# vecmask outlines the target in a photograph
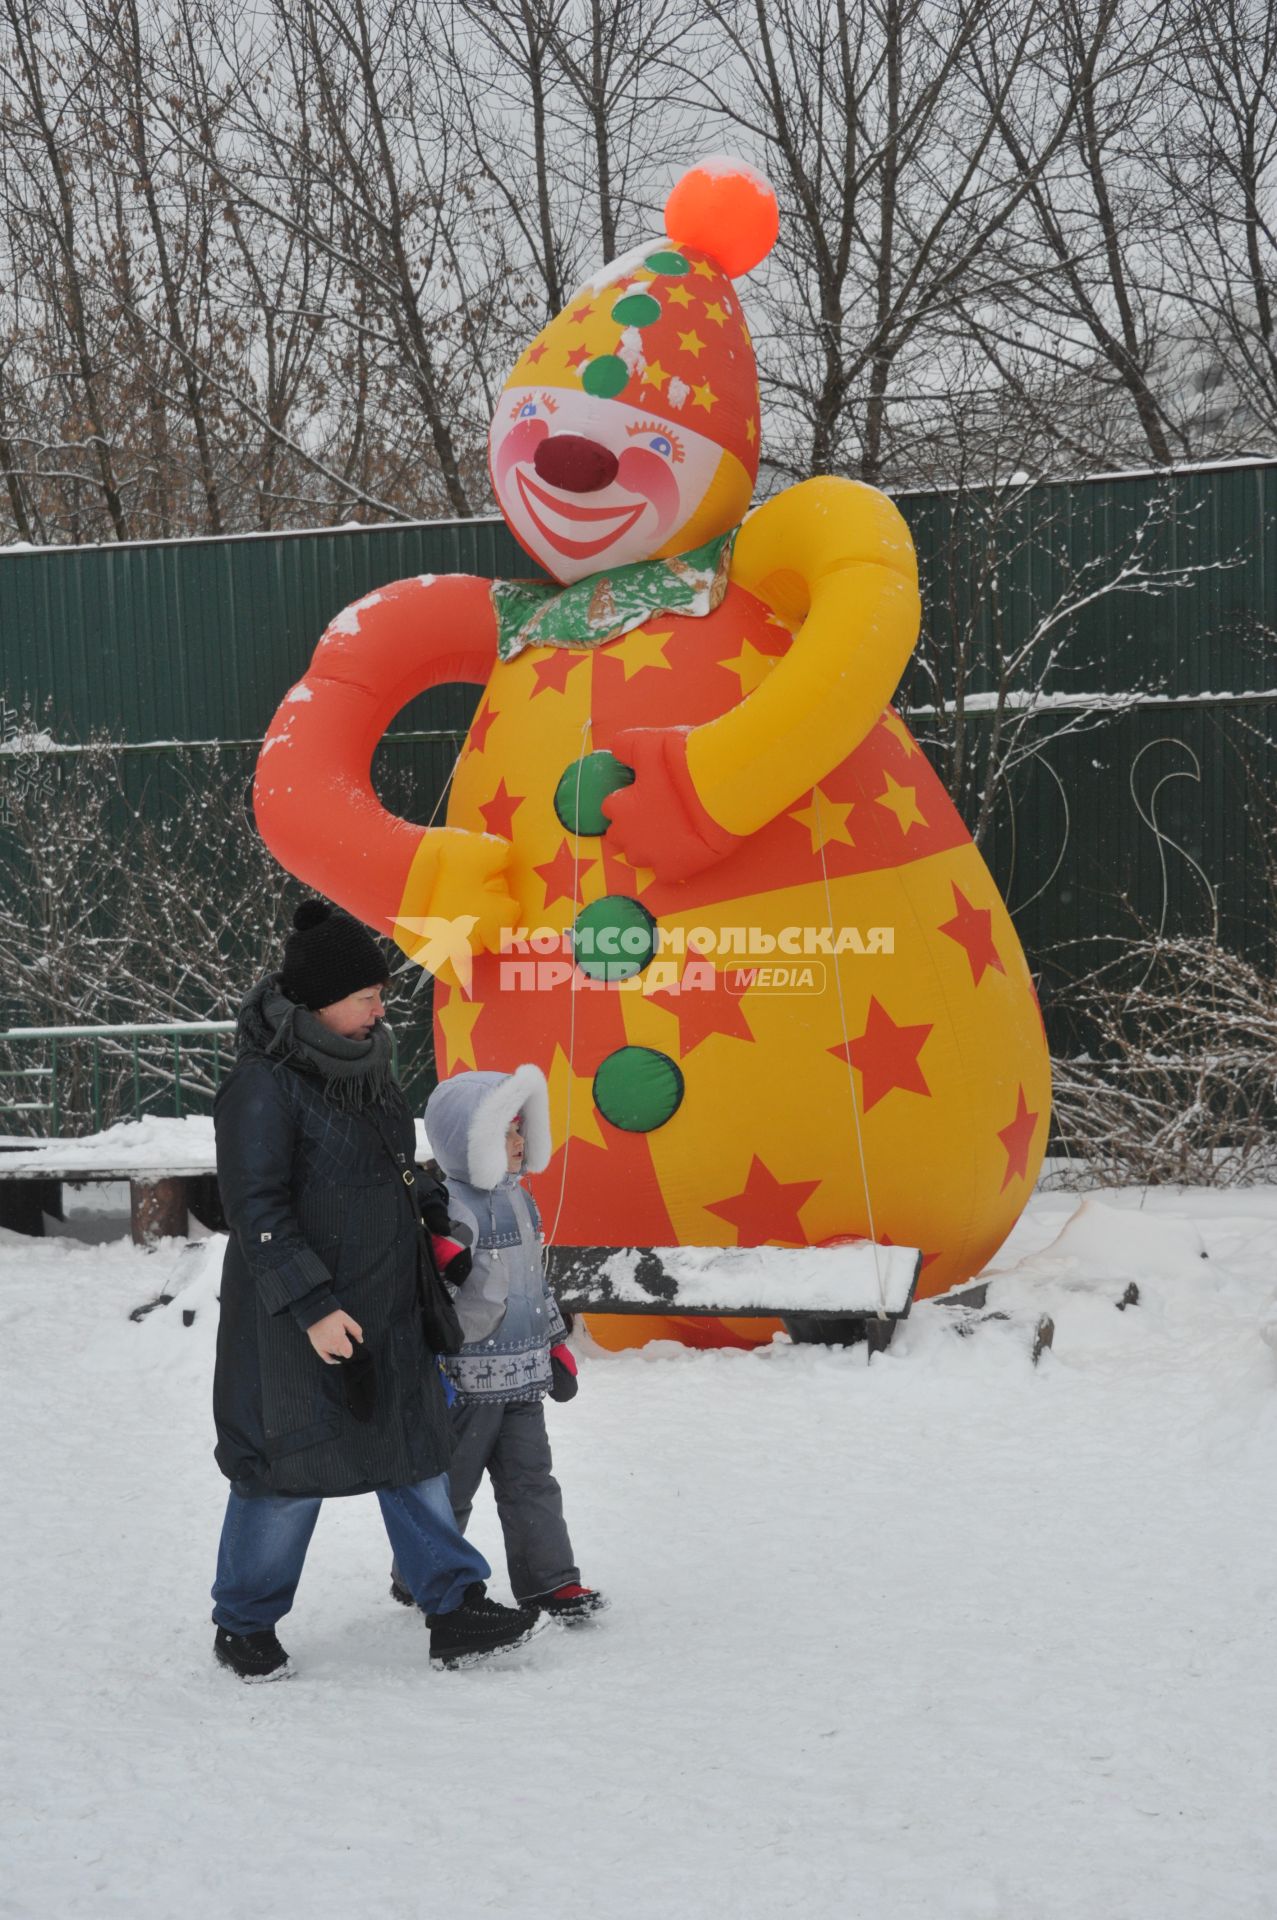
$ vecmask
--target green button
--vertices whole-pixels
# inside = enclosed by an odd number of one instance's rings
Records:
[[[637,901],[624,896],[607,895],[583,908],[574,921],[572,936],[576,964],[590,978],[614,983],[636,976],[648,965],[657,949],[656,923],[652,915]]]
[[[678,1109],[684,1094],[684,1077],[675,1061],[657,1050],[639,1046],[625,1046],[608,1055],[597,1069],[593,1083],[594,1104],[611,1125],[630,1132],[648,1132],[663,1126]]]
[[[685,275],[690,270],[688,261],[682,254],[671,250],[656,252],[646,257],[644,264],[652,271],[663,275],[674,276]]]
[[[633,783],[635,776],[633,769],[623,764],[608,751],[595,751],[571,764],[561,777],[554,794],[554,810],[561,824],[571,833],[601,836],[611,825],[600,804],[604,797]]]

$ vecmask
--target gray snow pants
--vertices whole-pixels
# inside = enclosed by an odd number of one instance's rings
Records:
[[[563,1514],[561,1490],[552,1472],[552,1457],[541,1400],[504,1403],[457,1399],[450,1412],[454,1450],[448,1473],[454,1516],[463,1533],[468,1525],[475,1496],[485,1471],[489,1473],[503,1534],[510,1582],[515,1599],[520,1602],[580,1580]]]

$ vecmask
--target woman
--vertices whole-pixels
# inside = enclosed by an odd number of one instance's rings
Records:
[[[499,1606],[486,1597],[487,1562],[465,1540],[453,1519],[448,1484],[448,1421],[438,1367],[425,1342],[419,1296],[420,1207],[438,1207],[446,1196],[412,1164],[416,1135],[391,1067],[390,1036],[383,1019],[388,966],[376,942],[357,921],[317,900],[298,907],[280,971],[259,983],[239,1011],[238,1059],[214,1106],[218,1177],[231,1233],[223,1269],[214,1397],[218,1465],[231,1483],[213,1590],[216,1658],[245,1680],[274,1679],[291,1671],[274,1629],[291,1606],[323,1498],[375,1492],[402,1577],[431,1626],[431,1661],[452,1666],[524,1641],[538,1624],[534,1610]]]

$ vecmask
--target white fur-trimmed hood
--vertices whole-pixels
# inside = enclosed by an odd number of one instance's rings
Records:
[[[510,1074],[479,1070],[458,1073],[439,1083],[428,1100],[424,1118],[431,1149],[444,1174],[486,1190],[497,1186],[507,1173],[505,1132],[513,1117],[523,1114],[525,1146],[524,1171],[537,1174],[547,1166],[553,1151],[549,1114],[548,1088],[543,1072],[533,1064],[523,1064]]]

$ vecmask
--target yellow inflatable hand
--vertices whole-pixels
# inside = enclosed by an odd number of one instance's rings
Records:
[[[511,844],[501,837],[454,828],[426,829],[413,861],[393,929],[397,945],[440,980],[469,991],[474,953],[500,950],[505,935],[520,925],[521,907],[508,885]]]

